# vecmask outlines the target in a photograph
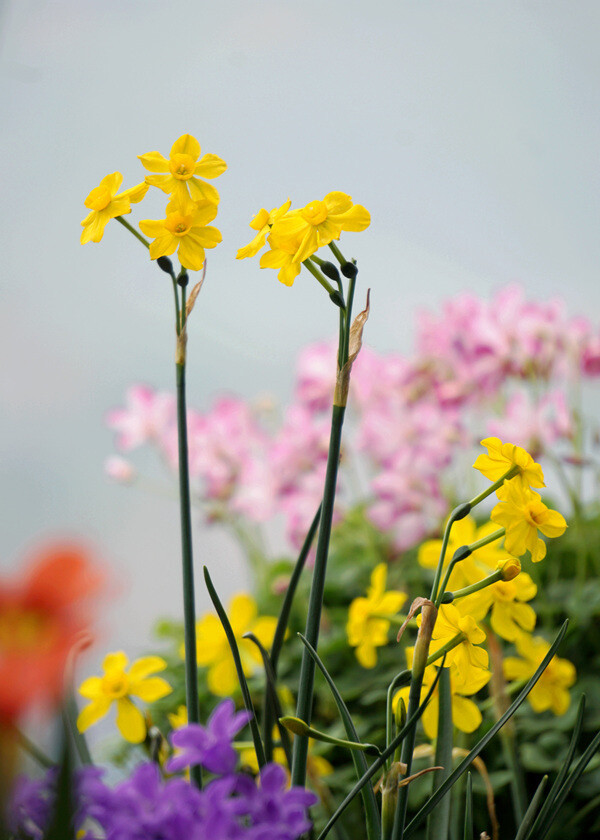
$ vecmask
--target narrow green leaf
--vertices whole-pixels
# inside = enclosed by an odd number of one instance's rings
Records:
[[[279,615],[271,649],[270,658],[275,676],[277,673],[278,660],[288,626],[290,612],[297,587],[320,522],[322,503],[317,510],[306,536],[291,576]]]
[[[77,726],[78,709],[72,691],[67,694],[62,714],[65,732],[70,732],[78,754],[80,762],[84,765],[89,765],[93,764],[86,737],[84,733],[80,732]]]
[[[56,790],[56,794],[49,826],[44,836],[44,840],[75,840],[74,818],[75,810],[73,791],[73,759],[67,726],[63,732],[63,741]]]
[[[249,632],[243,635],[255,644],[262,656],[266,682],[265,691],[265,708],[267,699],[271,706],[275,710],[276,722],[280,735],[282,747],[285,753],[288,769],[291,769],[291,740],[288,732],[286,728],[280,724],[279,719],[283,716],[283,712],[276,689],[276,679],[268,652],[254,633]],[[265,751],[267,760],[272,760],[271,750],[266,746],[272,744],[272,726],[268,733],[263,729],[263,738],[265,746]]]
[[[539,829],[539,836],[540,840],[547,834],[559,811],[571,790],[582,774],[596,751],[600,745],[600,731],[590,743],[572,772],[569,776],[557,795],[552,808],[548,814],[544,822]]]
[[[263,767],[266,762],[263,746],[252,700],[244,673],[235,636],[228,618],[214,587],[208,569],[204,566],[204,575],[208,591],[216,611],[221,622],[227,638],[235,664],[237,674],[241,689],[245,707],[252,716],[249,723],[259,767]]]
[[[539,813],[529,834],[530,837],[536,837],[539,829],[542,824],[546,819],[552,808],[554,802],[566,778],[571,765],[579,738],[581,733],[586,702],[586,698],[584,694],[580,699],[576,720],[566,757]]]
[[[434,771],[433,778],[432,792],[436,791],[448,777],[452,771],[453,726],[452,715],[452,698],[449,668],[443,668],[440,678],[438,695],[439,699],[438,729],[434,764],[444,769]],[[447,840],[449,827],[450,811],[450,796],[448,792],[434,811],[429,815],[427,829],[427,840]]]
[[[465,815],[463,840],[473,840],[473,832],[474,828],[473,823],[473,809],[472,786],[472,775],[470,771],[467,771],[466,802],[465,800]]]
[[[393,725],[393,714],[392,710],[393,694],[397,689],[410,684],[411,670],[404,670],[396,675],[390,684],[387,691],[386,708],[386,747],[392,739]],[[392,761],[392,757],[390,757],[386,765],[386,770],[390,768]]]
[[[522,821],[519,827],[515,840],[525,840],[539,810],[542,799],[548,780],[548,776],[544,775],[525,813]]]
[[[420,824],[437,805],[444,795],[454,784],[461,775],[468,769],[474,758],[478,756],[491,740],[525,700],[527,696],[553,657],[565,634],[568,624],[568,619],[563,624],[556,638],[538,668],[508,709],[491,729],[484,736],[421,809],[407,826],[404,835],[404,840],[406,840],[413,835]]]
[[[303,569],[319,525],[321,513],[322,503],[318,508],[308,531],[294,567],[279,614],[271,648],[270,659],[273,675],[273,681],[276,687],[278,662],[279,657],[288,627],[290,612]],[[263,725],[263,736],[267,757],[271,758],[272,750],[272,739],[271,735],[275,722],[281,715],[276,712],[269,694],[265,694]]]
[[[440,673],[438,672],[423,702],[401,730],[361,778],[345,797],[319,835],[317,840],[322,840],[329,832],[339,817],[361,789],[384,765],[388,757],[394,753],[397,748],[417,724],[428,704],[438,684]]]
[[[360,740],[348,709],[340,693],[318,654],[302,634],[298,634],[319,668],[329,686],[337,706],[349,741],[358,742]],[[366,824],[368,840],[378,840],[380,833],[380,819],[379,810],[373,789],[370,785],[364,785],[361,790],[366,819]],[[351,754],[358,780],[361,779],[368,770],[368,765],[365,757],[362,753],[352,750]]]

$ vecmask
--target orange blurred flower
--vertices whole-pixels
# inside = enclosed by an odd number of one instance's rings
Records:
[[[0,578],[0,725],[15,722],[33,703],[56,704],[62,697],[65,665],[70,652],[81,640],[88,627],[90,619],[90,598],[99,591],[103,577],[85,549],[76,544],[53,544],[41,548],[32,556],[28,569],[15,579]]]

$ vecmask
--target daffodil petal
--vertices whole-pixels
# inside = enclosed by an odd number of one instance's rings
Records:
[[[160,677],[151,677],[138,681],[132,681],[130,685],[130,693],[135,696],[139,697],[143,701],[147,703],[152,703],[166,696],[172,692],[172,688],[167,681]]]
[[[116,651],[118,652],[113,652],[106,655],[103,661],[103,668],[105,672],[116,670],[124,670],[127,666],[129,661],[127,655],[122,651]]]
[[[163,155],[156,151],[147,153],[138,157],[145,169],[154,173],[169,173],[169,162]]]
[[[124,739],[131,743],[140,743],[146,738],[146,724],[142,713],[128,697],[117,699],[117,715],[116,722],[119,730]]]
[[[108,712],[111,704],[111,699],[104,696],[100,696],[91,703],[84,707],[79,714],[77,720],[77,727],[80,732],[86,731],[90,726],[94,724]]]
[[[197,163],[194,170],[194,174],[202,178],[216,178],[226,171],[228,165],[219,156],[212,154],[205,154]]]
[[[167,667],[167,663],[162,657],[156,656],[147,656],[136,660],[131,666],[129,670],[129,676],[132,681],[137,681],[145,678],[150,674],[163,670]]]
[[[92,676],[83,681],[78,690],[79,694],[88,699],[94,699],[100,695],[102,690],[102,679],[96,676]]]
[[[196,138],[189,134],[184,134],[177,139],[173,144],[170,151],[170,158],[177,154],[181,154],[190,155],[195,161],[199,157],[201,149],[199,142]]]

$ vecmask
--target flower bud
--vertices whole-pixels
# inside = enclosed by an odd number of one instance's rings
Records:
[[[340,277],[339,272],[336,266],[332,262],[324,261],[320,263],[319,267],[322,273],[327,277],[332,280],[336,282],[340,282]]]
[[[165,256],[161,256],[157,258],[156,262],[160,269],[172,276],[173,274],[173,266],[171,260]]]
[[[347,278],[355,278],[358,272],[358,269],[355,263],[351,262],[345,262],[341,267],[341,271],[343,275]]]
[[[507,581],[513,580],[521,571],[521,564],[519,559],[510,557],[505,560],[499,562],[497,567],[502,573],[502,580]]]

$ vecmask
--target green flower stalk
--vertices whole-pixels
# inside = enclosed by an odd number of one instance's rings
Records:
[[[345,308],[340,310],[340,345],[338,353],[338,370],[333,402],[331,430],[319,533],[306,623],[305,638],[315,650],[318,642],[327,564],[343,426],[352,364],[360,351],[363,328],[369,314],[369,294],[365,309],[357,317],[351,327],[350,322],[356,275],[356,266],[349,264],[354,270],[349,282],[347,302]],[[314,683],[315,663],[306,648],[302,656],[296,716],[309,725],[311,720]],[[304,786],[306,777],[306,765],[308,750],[308,737],[299,736],[295,738],[292,765],[292,785]]]

